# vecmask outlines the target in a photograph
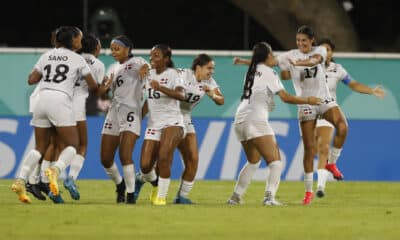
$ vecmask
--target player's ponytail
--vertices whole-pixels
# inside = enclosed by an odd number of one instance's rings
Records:
[[[251,62],[247,71],[246,76],[246,77],[243,89],[243,93],[241,97],[241,100],[245,99],[249,99],[251,95],[252,94],[251,89],[254,83],[254,79],[256,72],[258,63],[264,62],[268,58],[269,52],[270,54],[272,50],[269,44],[265,42],[259,42],[254,45],[253,50],[251,61]]]

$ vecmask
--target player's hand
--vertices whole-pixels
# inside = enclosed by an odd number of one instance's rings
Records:
[[[150,83],[151,88],[153,88],[155,90],[159,90],[160,86],[159,82],[155,80],[151,80]]]
[[[311,96],[312,97],[308,97],[307,100],[307,104],[312,105],[320,105],[322,103],[322,99],[317,97]]]
[[[143,64],[139,70],[139,78],[142,80],[146,78],[149,72],[149,68],[148,64],[144,64],[144,66]]]
[[[384,98],[386,93],[384,89],[380,86],[376,86],[376,87],[372,89],[372,94],[377,97],[381,99],[383,99]]]
[[[105,89],[109,89],[110,88],[114,78],[114,73],[111,73],[110,77],[105,76],[102,82],[102,84]]]

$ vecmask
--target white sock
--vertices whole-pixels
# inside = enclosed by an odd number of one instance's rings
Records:
[[[178,195],[182,197],[187,198],[187,196],[188,196],[190,192],[193,187],[194,183],[194,181],[188,182],[190,181],[186,181],[182,179],[181,178],[181,182],[179,190]]]
[[[73,159],[72,159],[69,171],[69,177],[70,177],[75,180],[76,180],[83,166],[84,161],[84,157],[82,155],[78,154],[77,153]]]
[[[59,170],[60,173],[64,171],[71,163],[72,159],[74,158],[76,154],[76,150],[74,147],[70,146],[68,146],[62,151],[57,161],[54,166],[55,167]]]
[[[132,164],[128,164],[130,165],[125,165],[122,167],[123,171],[124,178],[126,186],[126,192],[129,193],[133,193],[135,189],[135,172],[134,165]]]
[[[113,180],[115,184],[118,184],[122,182],[122,176],[121,176],[117,167],[115,163],[115,161],[112,166],[109,168],[104,168],[107,175]]]
[[[38,163],[42,155],[41,156],[40,152],[34,149],[32,149],[26,156],[23,161],[21,169],[18,175],[18,178],[22,179],[25,181],[27,181],[27,179],[30,174]]]
[[[45,170],[51,166],[51,162],[47,160],[43,159],[41,165],[41,181],[44,183],[49,183],[49,179],[47,177],[44,172],[45,172]]]
[[[39,161],[35,166],[30,175],[29,176],[28,182],[31,184],[38,184],[40,180],[40,166]]]
[[[281,160],[276,160],[267,165],[270,171],[269,172],[269,176],[266,185],[265,191],[267,192],[271,192],[272,198],[274,198],[277,191],[279,187],[281,174],[282,170],[282,164]]]
[[[259,166],[261,162],[260,160],[259,162],[254,164],[247,162],[246,163],[241,170],[238,177],[238,180],[234,189],[234,192],[238,194],[240,197],[245,193],[250,182],[254,174],[259,167]]]
[[[160,198],[164,198],[164,200],[167,196],[168,191],[170,183],[170,178],[165,178],[159,177],[158,182],[158,190],[157,197]]]
[[[336,164],[337,160],[339,157],[341,153],[342,149],[343,148],[338,148],[332,147],[332,149],[330,151],[330,155],[328,159],[328,164]]]
[[[313,192],[313,172],[309,173],[304,173],[304,177],[305,191],[308,192]]]
[[[143,173],[143,172],[141,173],[143,182],[152,182],[156,180],[157,178],[157,176],[154,168],[148,173]]]
[[[317,188],[320,189],[324,189],[326,185],[327,178],[329,173],[326,169],[318,169],[317,172],[318,179],[317,182]]]

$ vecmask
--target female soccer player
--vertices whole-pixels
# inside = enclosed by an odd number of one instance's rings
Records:
[[[274,133],[268,121],[269,112],[275,104],[273,98],[275,94],[279,95],[282,101],[293,104],[299,104],[316,105],[321,103],[321,99],[312,96],[302,97],[296,97],[291,95],[286,92],[277,74],[271,67],[276,65],[277,63],[269,44],[264,42],[259,42],[253,48],[253,52],[250,64],[246,75],[241,102],[236,112],[234,124],[237,137],[241,143],[247,158],[247,162],[240,173],[233,193],[227,204],[239,204],[249,184],[252,177],[259,166],[260,162],[260,157],[263,157],[267,164],[270,171],[265,190],[265,194],[263,202],[264,205],[282,205],[274,198],[279,187],[282,165],[279,150]]]
[[[341,110],[330,94],[326,81],[325,70],[324,65],[326,57],[326,49],[323,47],[314,47],[315,41],[314,31],[308,26],[301,26],[298,30],[296,36],[297,49],[291,50],[280,57],[279,63],[282,79],[292,79],[297,96],[305,97],[315,95],[323,99],[322,104],[318,106],[310,106],[306,104],[298,106],[298,114],[304,148],[304,156],[303,160],[304,170],[305,196],[303,200],[304,205],[310,204],[313,198],[313,162],[315,151],[315,136],[314,134],[317,118],[321,117],[333,124],[336,130],[332,147],[326,168],[330,171],[337,180],[343,180],[343,175],[336,166],[336,161],[340,155],[347,135],[348,127],[346,119]]]
[[[113,94],[112,104],[107,114],[102,131],[101,148],[101,162],[108,176],[116,183],[117,203],[135,204],[135,199],[134,195],[135,187],[135,173],[132,155],[136,141],[140,137],[142,115],[141,114],[141,107],[142,91],[144,83],[140,74],[140,70],[143,66],[147,66],[147,62],[142,57],[134,57],[131,52],[133,45],[131,41],[128,37],[122,35],[114,38],[111,42],[111,51],[114,58],[119,64],[113,70],[112,76],[113,80],[112,88]],[[115,154],[118,147],[124,178],[120,174],[114,159]]]
[[[149,116],[144,141],[142,146],[141,159],[141,175],[138,179],[137,183],[139,184],[137,193],[138,195],[141,185],[145,182],[151,182],[153,187],[150,199],[154,205],[165,205],[167,193],[170,183],[171,168],[174,151],[184,136],[184,128],[183,117],[180,107],[180,101],[185,100],[184,85],[178,71],[174,69],[174,65],[171,59],[172,54],[170,48],[163,44],[158,44],[152,48],[150,56],[151,69],[148,74],[146,85],[147,101],[146,99]],[[155,167],[155,163],[158,170],[158,181]]]
[[[325,68],[328,86],[331,97],[336,101],[336,90],[338,82],[342,82],[352,90],[356,92],[373,95],[379,98],[383,98],[385,96],[385,92],[383,88],[379,86],[371,88],[354,80],[341,65],[333,61],[333,53],[335,46],[333,42],[329,39],[323,39],[319,41],[319,45],[325,47],[327,51],[327,54],[325,62]],[[329,122],[323,119],[318,119],[316,127],[316,143],[318,158],[319,156],[317,174],[318,178],[316,195],[322,198],[325,194],[325,186],[329,172],[325,168],[330,168],[328,155],[329,151],[329,147],[332,141],[334,130],[334,126]]]
[[[198,103],[200,102],[204,95],[208,95],[217,105],[224,105],[224,98],[216,82],[212,77],[215,68],[215,64],[212,58],[206,54],[200,54],[193,60],[191,69],[185,69],[180,72],[185,86],[186,98],[180,105],[183,115],[187,135],[178,146],[184,162],[185,168],[181,178],[180,186],[176,197],[173,203],[180,204],[191,204],[192,202],[188,197],[194,183],[194,179],[197,171],[199,157],[197,140],[195,128],[191,118],[191,112]]]
[[[16,180],[12,186],[12,190],[18,195],[19,200],[25,203],[31,203],[30,199],[26,194],[25,185],[25,181],[45,152],[49,144],[51,126],[55,127],[57,134],[65,145],[55,166],[44,170],[50,181],[50,190],[54,196],[60,195],[57,181],[59,173],[67,167],[75,156],[78,145],[78,135],[72,107],[72,101],[73,89],[75,82],[79,75],[84,76],[90,90],[97,90],[98,86],[90,73],[90,70],[83,58],[72,50],[81,48],[81,44],[82,34],[80,30],[74,27],[61,27],[57,30],[56,40],[60,47],[51,50],[43,54],[35,65],[33,70],[29,76],[28,83],[35,84],[41,81],[40,90],[40,97],[37,104],[34,109],[33,116],[31,123],[35,128],[35,137],[36,143],[35,148],[29,152],[23,161],[21,170]],[[105,90],[108,86],[104,85],[101,90]]]
[[[80,200],[80,194],[75,182],[82,168],[86,154],[88,141],[87,136],[86,109],[86,101],[89,95],[88,86],[84,78],[82,76],[75,84],[73,99],[73,105],[74,115],[77,125],[79,140],[79,144],[76,156],[72,159],[68,175],[64,182],[64,186],[69,192],[71,196],[74,200]],[[97,84],[101,84],[104,77],[105,67],[103,63],[97,58],[100,53],[101,47],[100,42],[93,34],[85,34],[82,39],[82,47],[79,51],[87,63]]]

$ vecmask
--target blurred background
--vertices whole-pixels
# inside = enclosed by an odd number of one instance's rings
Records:
[[[163,42],[169,44],[174,49],[248,50],[256,42],[267,39],[277,51],[295,48],[294,34],[299,25],[307,24],[314,28],[318,37],[331,37],[336,43],[338,51],[387,52],[400,51],[399,2],[394,0],[381,1],[377,0],[218,0],[187,1],[183,0],[154,1],[100,0],[70,0],[66,1],[40,0],[31,1],[6,1],[2,3],[3,12],[0,17],[2,28],[0,40],[0,47],[48,47],[50,32],[60,25],[74,25],[98,35],[103,41],[103,46],[107,47],[111,37],[123,33],[132,38],[136,48],[148,49],[156,43]]]

